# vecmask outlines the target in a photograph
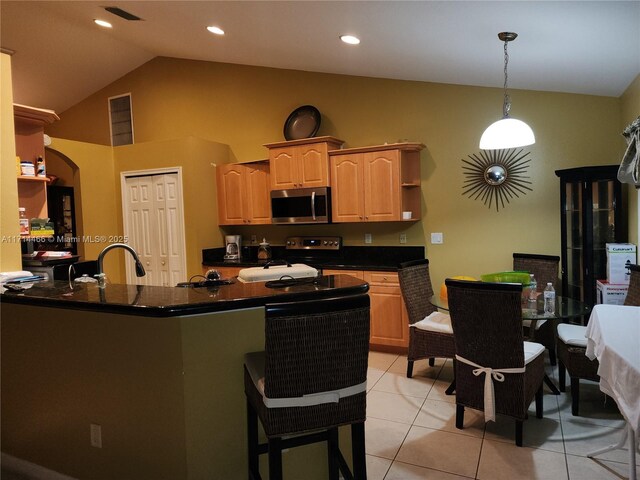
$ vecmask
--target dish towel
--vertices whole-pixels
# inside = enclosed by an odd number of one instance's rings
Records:
[[[453,333],[450,316],[447,314],[435,311],[420,321],[409,326],[428,331],[446,333]]]
[[[493,381],[504,382],[504,374],[519,373],[524,373],[527,367],[497,369],[493,369],[489,367],[483,367],[456,354],[456,360],[474,367],[476,367],[472,372],[476,377],[483,373],[485,374],[484,393],[484,410],[485,422],[490,421],[495,421],[495,398]]]

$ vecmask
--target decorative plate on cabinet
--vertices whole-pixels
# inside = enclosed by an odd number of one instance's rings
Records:
[[[316,107],[309,105],[305,105],[295,109],[288,117],[284,125],[284,136],[286,140],[294,140],[314,137],[319,129],[321,121],[321,115],[319,111]]]

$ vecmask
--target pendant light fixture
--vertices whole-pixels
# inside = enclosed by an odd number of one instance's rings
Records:
[[[517,37],[517,33],[509,32],[502,32],[498,34],[498,38],[504,42],[504,87],[503,118],[490,125],[484,132],[480,140],[479,148],[484,150],[505,149],[520,147],[535,143],[535,137],[531,128],[525,122],[510,117],[509,113],[511,106],[510,98],[507,90],[508,80],[507,68],[509,59],[507,50],[508,42],[515,40]]]

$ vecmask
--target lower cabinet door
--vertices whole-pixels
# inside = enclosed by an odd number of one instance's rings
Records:
[[[326,269],[322,268],[322,274],[326,276],[333,275],[350,275],[357,278],[361,280],[364,280],[363,275],[363,271],[355,270],[342,270]]]
[[[370,272],[364,271],[364,278],[370,285],[369,293],[371,304],[371,318],[370,341],[371,346],[408,347],[408,319],[396,273],[384,272]]]

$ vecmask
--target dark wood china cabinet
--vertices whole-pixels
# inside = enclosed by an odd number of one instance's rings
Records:
[[[606,279],[606,243],[627,243],[627,227],[626,210],[624,206],[623,185],[617,179],[618,165],[607,165],[575,168],[554,171],[560,179],[561,223],[562,295],[579,300],[591,306],[596,303],[596,281]]]

